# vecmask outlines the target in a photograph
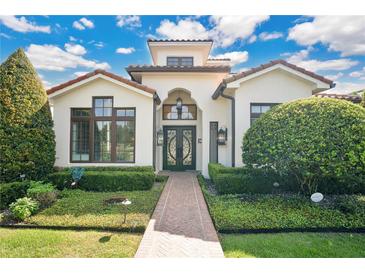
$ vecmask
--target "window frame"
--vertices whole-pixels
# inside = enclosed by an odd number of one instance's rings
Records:
[[[69,152],[69,158],[71,163],[89,163],[91,159],[91,153],[92,155],[91,146],[91,140],[90,138],[92,133],[91,124],[92,108],[71,108],[70,111],[70,133]],[[89,142],[88,146],[89,152],[89,160],[87,161],[77,160],[73,160],[72,158],[73,152],[72,147],[73,149],[73,137],[72,132],[73,134],[72,128],[73,122],[77,122],[79,121],[88,121],[89,123],[89,139],[88,137]],[[75,117],[73,115],[73,110],[76,110],[74,109],[89,110],[90,110],[90,115],[87,117],[83,116]]]
[[[114,107],[114,98],[111,96],[92,96],[92,108],[78,107],[74,107],[70,108],[70,128],[69,151],[69,159],[70,163],[135,163],[136,155],[136,107]],[[117,121],[134,121],[134,142],[133,161],[126,161],[116,160],[117,130]],[[72,143],[73,145],[72,126],[74,121],[89,121],[89,160],[85,161],[73,160],[72,157]],[[96,161],[94,156],[95,144],[94,132],[95,128],[95,123],[99,121],[111,121],[111,161]],[[95,116],[95,99],[112,99],[112,116]],[[90,114],[89,117],[74,117],[72,114],[75,109],[90,110]],[[117,110],[134,110],[134,116],[117,116]]]
[[[177,112],[178,116],[178,118],[176,119],[171,119],[165,118],[164,112],[165,106],[176,106],[176,104],[163,104],[162,109],[162,120],[167,121],[196,121],[197,119],[198,113],[197,109],[197,105],[195,104],[182,104],[182,107],[185,106],[189,107],[192,106],[195,108],[195,115],[194,119],[183,119],[181,118],[182,114],[182,112]]]
[[[166,61],[166,65],[169,66],[194,66],[194,57],[192,56],[167,56]],[[183,65],[182,62],[183,59],[190,59],[191,61],[191,65]],[[169,63],[169,59],[173,59],[171,58],[177,59],[177,65],[170,65]]]
[[[259,106],[261,111],[261,107],[264,106],[268,106],[270,107],[269,111],[273,107],[280,104],[281,103],[250,103],[250,126],[254,125],[253,124],[253,120],[254,120],[258,119],[261,115],[265,113],[266,112],[254,113],[252,111],[252,107],[257,106]]]

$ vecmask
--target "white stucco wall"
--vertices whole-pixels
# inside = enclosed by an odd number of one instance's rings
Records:
[[[283,103],[302,98],[310,97],[314,88],[313,83],[299,78],[288,73],[282,70],[278,69],[241,83],[240,87],[236,89],[235,93],[236,103],[236,145],[235,152],[236,166],[242,166],[242,160],[241,156],[242,152],[241,148],[243,135],[250,126],[250,103]]]
[[[146,96],[106,80],[102,79],[97,79],[84,85],[75,88],[57,97],[50,99],[50,103],[52,104],[53,112],[54,126],[56,138],[56,166],[70,166],[75,165],[79,166],[86,165],[95,165],[95,163],[70,163],[70,109],[80,107],[92,108],[92,96],[113,96],[113,101],[114,107],[136,107],[136,136],[135,159],[135,163],[122,164],[100,163],[96,165],[152,165],[152,150],[153,140],[152,136],[153,124],[153,100],[151,96]]]
[[[219,125],[229,127],[229,119],[228,114],[230,103],[227,99],[220,98],[217,100],[212,100],[211,96],[225,75],[221,73],[145,73],[142,78],[142,84],[155,88],[162,102],[168,98],[170,92],[177,88],[181,88],[190,92],[192,98],[196,103],[199,110],[197,121],[162,121],[162,114],[160,110],[157,114],[157,130],[164,124],[177,125],[198,125],[197,130],[196,142],[197,146],[197,169],[202,171],[204,176],[208,176],[207,166],[209,161],[209,126],[211,121],[218,121]],[[226,165],[230,165],[230,139],[227,144],[219,147],[218,156],[221,163]],[[157,168],[162,169],[162,148],[157,149]],[[198,143],[198,139],[202,139],[202,143]]]

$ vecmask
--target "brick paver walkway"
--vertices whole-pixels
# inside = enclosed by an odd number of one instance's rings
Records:
[[[170,172],[169,178],[146,230],[135,257],[224,257],[223,252],[205,202],[202,192],[195,174],[191,172]]]

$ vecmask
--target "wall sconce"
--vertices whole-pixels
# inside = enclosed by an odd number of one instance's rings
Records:
[[[220,128],[218,132],[218,145],[225,145],[227,140],[227,128]]]
[[[158,146],[162,146],[163,144],[163,131],[160,129],[157,133],[157,144]]]

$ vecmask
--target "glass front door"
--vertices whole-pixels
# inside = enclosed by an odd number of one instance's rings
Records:
[[[166,170],[195,170],[195,127],[191,126],[164,126],[164,136],[163,159],[163,168]]]

